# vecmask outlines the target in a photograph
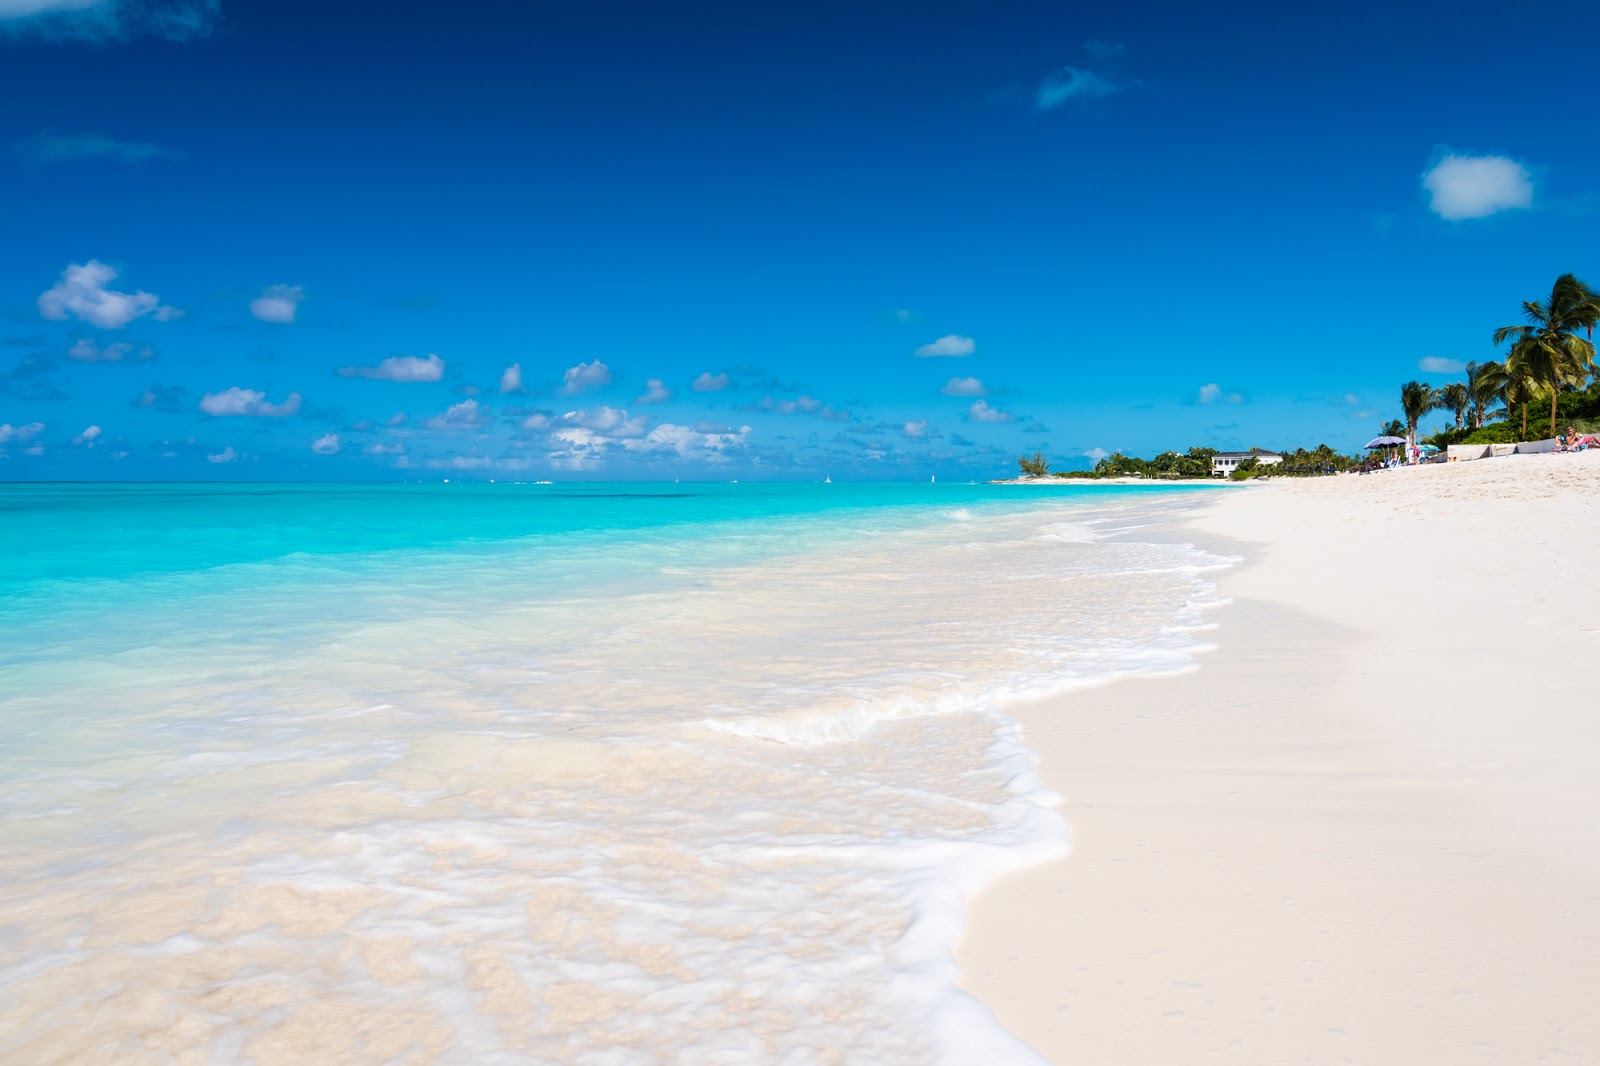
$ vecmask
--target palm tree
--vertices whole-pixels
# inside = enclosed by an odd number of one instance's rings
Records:
[[[1427,384],[1412,380],[1401,387],[1401,404],[1406,423],[1406,437],[1409,457],[1410,449],[1415,446],[1418,424],[1423,416],[1440,406],[1440,391]]]
[[[1439,390],[1440,407],[1454,412],[1455,427],[1458,431],[1464,426],[1467,414],[1472,404],[1472,397],[1467,385],[1460,383],[1453,383]]]
[[[1527,437],[1527,406],[1530,401],[1543,395],[1533,378],[1526,363],[1509,361],[1505,363],[1491,362],[1480,368],[1480,381],[1487,397],[1502,402],[1504,407],[1485,414],[1511,419],[1516,408],[1521,409],[1522,437]]]
[[[1504,384],[1504,367],[1498,361],[1489,361],[1484,363],[1468,362],[1465,369],[1471,404],[1471,420],[1474,428],[1482,428],[1491,404],[1497,400]]]
[[[1406,431],[1406,427],[1404,423],[1396,418],[1384,423],[1380,428],[1379,435],[1383,436],[1400,437],[1404,435]]]
[[[1507,369],[1527,379],[1533,392],[1550,395],[1550,436],[1556,435],[1557,397],[1562,388],[1576,383],[1597,372],[1595,347],[1591,339],[1594,326],[1600,322],[1600,295],[1569,273],[1557,278],[1547,302],[1529,301],[1523,303],[1524,314],[1530,324],[1502,327],[1493,332],[1495,346],[1509,341],[1511,345],[1506,362]],[[1524,407],[1524,435],[1526,431],[1526,411]]]

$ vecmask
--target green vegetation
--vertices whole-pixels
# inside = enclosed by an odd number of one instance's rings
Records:
[[[1456,427],[1436,433],[1425,442],[1442,450],[1452,444],[1511,443],[1529,440],[1529,406],[1548,407],[1548,425],[1537,430],[1552,438],[1570,427],[1588,433],[1600,419],[1600,371],[1591,332],[1600,322],[1600,294],[1569,273],[1556,279],[1548,299],[1522,303],[1527,324],[1501,327],[1492,333],[1494,345],[1509,345],[1504,361],[1468,362],[1465,367],[1466,381],[1437,389],[1424,382],[1411,381],[1401,387],[1400,404],[1404,419],[1385,422],[1379,435],[1403,436],[1415,443],[1418,423],[1431,410],[1450,410]]]
[[[1148,460],[1115,452],[1099,460],[1091,471],[1057,471],[1054,477],[1068,479],[1143,478],[1165,480],[1205,479],[1213,477],[1213,459],[1218,453],[1216,449],[1197,447],[1182,453],[1172,451],[1164,452]],[[1325,444],[1310,450],[1300,448],[1283,454],[1283,463],[1262,464],[1252,457],[1241,462],[1230,475],[1233,480],[1283,476],[1319,476],[1349,469],[1360,463],[1357,459],[1339,454]],[[1036,452],[1035,460],[1043,458]]]
[[[1040,450],[1036,450],[1035,454],[1031,457],[1018,457],[1018,464],[1022,476],[1029,477],[1044,477],[1050,475],[1049,462]]]

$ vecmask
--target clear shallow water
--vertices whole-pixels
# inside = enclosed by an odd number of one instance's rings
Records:
[[[1004,869],[1061,852],[1065,832],[1004,709],[1007,703],[1125,674],[1186,669],[1216,560],[1187,545],[1143,541],[1136,526],[1190,498],[1183,490],[821,485],[567,486],[0,486],[0,1054],[91,1061],[302,1061],[935,1063],[1032,1062],[1032,1056],[954,985],[953,948],[966,895]]]

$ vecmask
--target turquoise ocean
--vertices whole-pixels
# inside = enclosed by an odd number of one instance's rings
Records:
[[[462,484],[410,485],[3,485],[0,499],[0,1059],[85,1062],[1026,1063],[1038,1060],[956,985],[953,951],[967,897],[1002,871],[1064,853],[1068,833],[1006,706],[1125,676],[1192,669],[1219,559],[1169,531],[1208,489],[897,484]]]

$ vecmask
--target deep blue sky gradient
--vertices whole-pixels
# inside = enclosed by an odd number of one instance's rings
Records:
[[[1450,381],[1418,360],[1491,358],[1489,334],[1565,270],[1591,276],[1597,150],[1584,114],[1597,79],[1585,53],[1600,21],[1586,6],[1543,5],[1535,28],[1488,4],[1279,5],[855,4],[326,5],[224,1],[208,31],[175,41],[147,32],[90,35],[57,18],[0,22],[0,426],[1,478],[732,477],[989,477],[1037,446],[1068,467],[1095,450],[1362,444],[1394,410],[1403,380]],[[1445,152],[1509,156],[1533,175],[1533,207],[1450,221],[1431,213],[1420,176]],[[115,265],[114,290],[154,292],[185,316],[109,329],[42,318],[35,301],[72,262]],[[579,448],[553,434],[583,424],[600,405],[627,410],[637,433],[675,425],[684,447],[592,433]],[[199,398],[233,387],[304,399],[289,417],[206,416]],[[447,363],[436,384],[339,377],[336,368],[435,352]],[[93,135],[170,150],[162,157],[40,159],[46,139]],[[1039,111],[1035,90],[1065,65],[1093,72],[1119,91]],[[293,324],[256,321],[248,306],[270,284],[304,289]],[[151,347],[154,358],[88,365],[64,354],[79,339]],[[1007,422],[974,421],[971,398],[938,394],[956,376],[981,378]],[[563,370],[599,358],[614,381],[581,395],[559,395]],[[1525,62],[1519,35],[1557,28],[1561,62]],[[966,358],[914,358],[913,349],[952,333],[975,340]],[[470,397],[481,406],[474,426],[428,429],[422,423]],[[527,394],[500,395],[495,382],[508,364],[520,363]],[[649,377],[674,390],[670,403],[635,405]],[[692,392],[700,373],[731,374],[726,391]],[[331,433],[339,451],[312,452]]]

